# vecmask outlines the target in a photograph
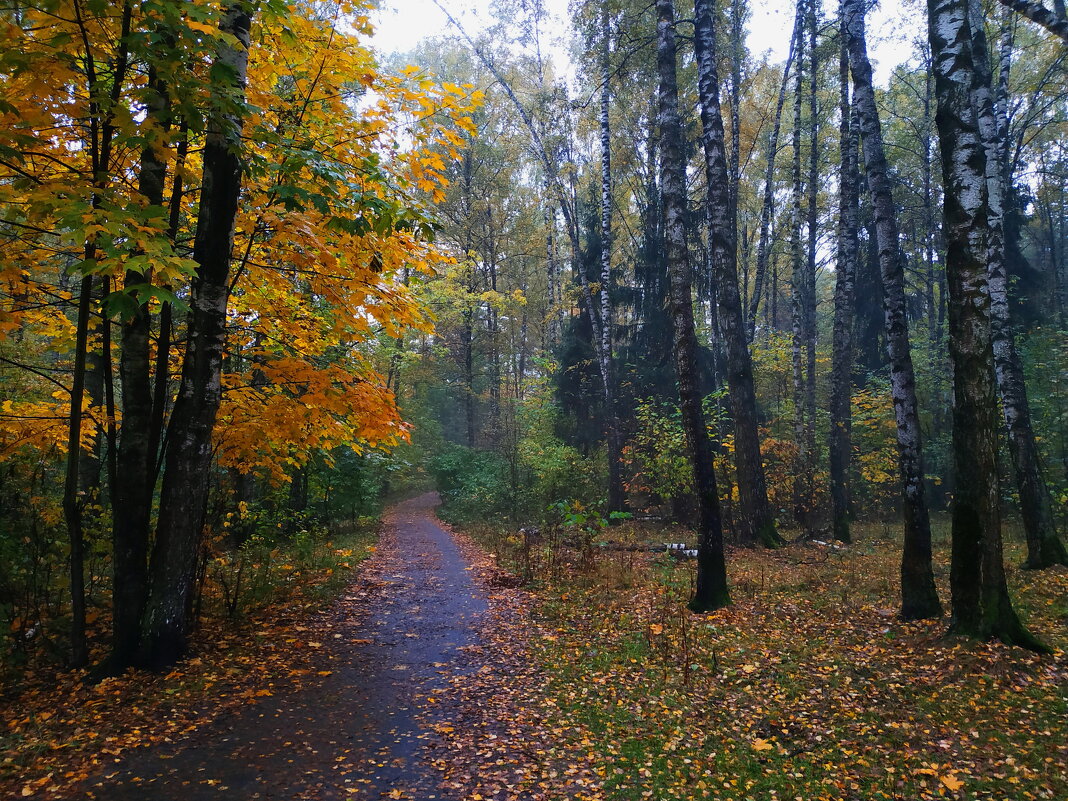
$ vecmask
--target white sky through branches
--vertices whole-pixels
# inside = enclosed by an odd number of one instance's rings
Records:
[[[910,59],[914,51],[912,43],[926,35],[925,6],[912,0],[883,0],[868,16],[869,47],[874,62],[876,82],[885,86],[894,67]],[[444,15],[431,0],[381,0],[380,10],[372,15],[376,30],[373,42],[376,49],[384,54],[409,52],[424,38],[455,34]],[[787,56],[796,0],[750,0],[751,11],[748,27],[748,45],[754,59],[768,51],[772,62],[782,62]],[[545,32],[545,44],[566,74],[572,72],[567,66],[568,18],[568,0],[544,0],[553,20]],[[451,12],[472,35],[493,24],[490,12],[491,0],[442,0]],[[824,0],[823,9],[828,21],[837,17],[837,2]],[[686,15],[685,0],[678,4],[680,17]]]

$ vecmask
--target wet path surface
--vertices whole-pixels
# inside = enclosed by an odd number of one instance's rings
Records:
[[[118,801],[198,801],[202,799],[326,799],[371,798],[451,799],[438,789],[438,774],[429,762],[435,757],[426,743],[436,722],[449,714],[434,702],[452,678],[471,668],[464,651],[477,643],[477,617],[486,611],[486,603],[469,576],[469,567],[448,534],[432,520],[433,494],[395,506],[376,556],[333,609],[330,640],[318,645],[332,651],[329,675],[317,676],[300,689],[259,700],[211,722],[180,743],[132,753],[91,783],[85,797]]]

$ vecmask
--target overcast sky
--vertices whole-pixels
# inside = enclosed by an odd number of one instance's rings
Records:
[[[882,0],[882,4],[869,14],[868,27],[869,46],[875,65],[876,81],[884,86],[894,67],[908,59],[912,52],[911,42],[926,34],[921,5],[903,0]],[[381,9],[372,16],[376,27],[375,48],[382,53],[409,52],[422,38],[453,33],[446,18],[431,0],[381,0]],[[751,0],[752,11],[747,32],[750,51],[756,56],[769,50],[772,60],[782,62],[787,54],[796,0]],[[442,0],[471,34],[489,25],[490,0]],[[548,36],[565,37],[568,0],[544,0],[555,21]],[[824,13],[836,13],[837,3],[832,7],[824,0]],[[565,59],[566,48],[557,48],[558,59]]]

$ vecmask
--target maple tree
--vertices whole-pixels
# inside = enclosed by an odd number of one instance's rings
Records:
[[[2,205],[5,231],[3,331],[8,364],[22,371],[20,392],[5,401],[3,453],[11,460],[32,450],[68,460],[64,507],[71,545],[74,662],[85,663],[83,545],[88,518],[110,513],[113,529],[114,670],[132,662],[166,664],[182,654],[188,622],[184,621],[213,466],[284,482],[316,454],[349,448],[389,448],[408,436],[376,361],[379,339],[428,322],[402,277],[444,264],[420,196],[441,196],[446,168],[478,96],[470,88],[434,85],[413,70],[393,76],[383,73],[362,40],[369,32],[366,7],[360,3],[229,6],[161,2],[106,4],[75,1],[57,6],[22,5],[4,16],[3,151]],[[152,505],[161,479],[157,521]],[[102,453],[106,478],[95,477]]]

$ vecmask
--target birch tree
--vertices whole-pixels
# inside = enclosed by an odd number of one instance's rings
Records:
[[[993,96],[989,57],[978,57],[977,118],[986,158],[986,170],[989,199],[989,236],[987,255],[993,347],[996,377],[1027,543],[1026,568],[1041,569],[1057,564],[1068,565],[1068,553],[1058,536],[1053,519],[1051,498],[1042,475],[1038,448],[1033,430],[1022,361],[1016,345],[1010,317],[1008,268],[1006,255],[1005,222],[1007,194],[1011,187],[1011,171],[1006,164],[1008,77],[1011,61],[1011,38],[1007,24],[1003,27],[997,102]],[[977,52],[987,54],[986,35],[979,6],[972,0],[969,4]]]
[[[725,341],[727,381],[730,395],[735,441],[735,463],[740,501],[740,535],[743,542],[761,542],[768,547],[781,543],[768,500],[758,434],[756,400],[751,359],[746,339],[744,318],[738,282],[736,230],[730,188],[733,184],[729,175],[724,142],[724,129],[719,95],[713,15],[710,0],[695,0],[695,45],[698,74],[702,136],[707,192],[706,209],[710,255],[718,291],[719,329]],[[732,161],[736,158],[732,147]]]
[[[689,607],[694,611],[708,611],[730,604],[723,548],[721,515],[710,440],[698,384],[697,341],[693,310],[692,277],[685,232],[686,201],[685,166],[678,94],[674,0],[657,0],[657,71],[659,78],[658,102],[660,137],[660,178],[667,268],[670,282],[669,306],[673,329],[673,352],[678,380],[681,416],[687,443],[698,504],[698,569],[696,587]]]
[[[840,84],[840,132],[839,139],[840,159],[838,236],[832,344],[831,424],[829,438],[829,457],[832,530],[835,540],[851,542],[850,526],[851,510],[848,475],[851,456],[851,401],[853,354],[853,329],[856,268],[859,254],[858,227],[859,223],[858,122],[854,117],[850,96],[846,19],[844,6],[841,13],[839,78]]]
[[[906,309],[904,269],[900,250],[895,208],[891,190],[872,80],[872,70],[867,54],[863,2],[859,0],[844,0],[843,9],[845,14],[849,58],[862,141],[868,189],[873,207],[880,270],[882,278],[885,330],[891,369],[891,386],[895,415],[904,512],[904,536],[901,572],[902,616],[907,619],[934,617],[942,612],[933,578],[930,523],[924,488],[924,471],[921,433]]]
[[[984,70],[975,62],[986,54],[975,50],[978,31],[974,31],[968,0],[928,0],[928,19],[937,106],[937,123],[944,190],[944,231],[947,247],[947,283],[949,295],[949,340],[954,372],[953,443],[956,488],[952,513],[952,631],[969,636],[992,638],[1042,651],[1046,648],[1024,627],[1011,603],[1004,571],[999,487],[997,475],[998,427],[988,272],[986,262],[989,243],[989,201],[985,150],[976,111],[985,88],[980,84]]]

